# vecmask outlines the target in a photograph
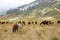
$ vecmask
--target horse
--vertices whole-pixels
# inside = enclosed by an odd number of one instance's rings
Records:
[[[29,20],[28,24],[30,25],[31,23]]]
[[[37,24],[37,21],[35,21],[35,24]]]
[[[23,25],[25,25],[25,21],[23,21]]]
[[[57,23],[60,23],[60,21],[57,21]]]
[[[19,27],[20,26],[16,24],[18,23],[14,24],[12,28],[13,30],[13,32],[17,32]]]
[[[1,24],[5,24],[5,22],[1,22]]]
[[[49,21],[45,20],[41,22],[40,25],[42,24],[45,25],[53,24],[54,22]]]

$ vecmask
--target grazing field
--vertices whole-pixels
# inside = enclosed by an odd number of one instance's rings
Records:
[[[33,24],[27,25],[29,24],[24,25],[22,29],[18,29],[20,30],[17,32],[12,32],[12,30],[13,24],[5,24],[1,25],[0,23],[0,40],[60,40],[60,24],[56,23],[49,25],[40,25],[38,21],[38,24]]]

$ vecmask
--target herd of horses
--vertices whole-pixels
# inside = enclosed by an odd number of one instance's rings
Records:
[[[46,20],[43,21],[38,24],[42,25],[42,24],[45,25],[54,24],[54,22]],[[36,21],[29,21],[27,24],[37,24],[39,23]],[[9,21],[5,22],[1,22],[0,20],[0,24],[13,24],[13,22],[7,22]],[[16,23],[20,23],[25,25],[26,23],[25,21],[19,21]],[[56,22],[56,23],[60,23],[60,20]]]
[[[21,25],[21,24],[26,25],[25,21],[22,22],[20,21],[18,22],[14,25],[12,29],[13,29],[13,33],[14,32],[18,31],[18,29],[24,27],[22,26]],[[38,24],[42,25],[43,23],[43,25],[47,25],[54,24],[54,22],[46,20],[45,20],[40,23]],[[31,24],[37,24],[39,23],[36,21],[33,22],[32,20],[30,23],[30,21],[26,24],[30,25]],[[60,23],[60,21],[57,21],[57,23]],[[18,25],[19,23],[20,25],[20,26]]]
[[[21,29],[22,25],[26,25],[26,23],[25,21],[19,21],[17,22],[13,25],[12,30],[14,32],[18,31],[19,27],[20,27]],[[43,21],[38,24],[42,25],[47,25],[54,24],[54,22],[46,20]],[[37,24],[39,23],[36,21],[30,21],[28,22],[27,23],[28,25],[33,24]],[[1,25],[6,24],[13,24],[13,22],[0,22],[0,24],[3,24]],[[60,24],[60,21],[58,21],[56,22]]]

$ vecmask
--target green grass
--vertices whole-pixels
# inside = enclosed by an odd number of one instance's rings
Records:
[[[45,13],[51,12],[55,10],[54,8],[46,8],[45,12],[47,12]]]

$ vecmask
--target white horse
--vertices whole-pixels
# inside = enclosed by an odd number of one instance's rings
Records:
[[[20,27],[18,28],[19,32],[23,27],[23,24],[19,23],[16,24]]]

